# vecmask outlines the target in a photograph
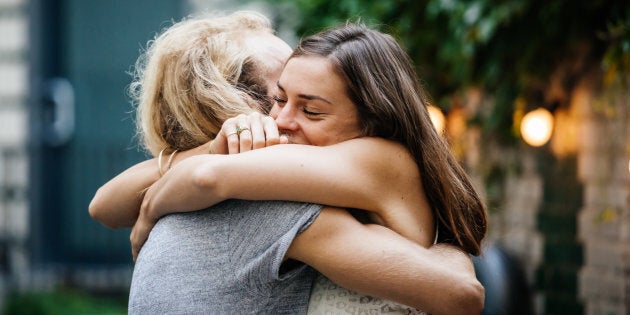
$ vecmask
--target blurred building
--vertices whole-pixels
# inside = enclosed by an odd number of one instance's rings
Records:
[[[28,20],[24,1],[0,1],[0,65],[0,122],[2,129],[0,136],[0,304],[3,304],[5,294],[12,286],[12,277],[21,267],[24,272],[27,265],[26,246],[29,231],[28,220],[28,158],[27,154],[28,110],[26,99],[28,88],[28,63],[27,59],[28,43]]]
[[[124,291],[128,287],[132,268],[129,253],[128,230],[112,231],[91,220],[87,212],[89,201],[99,186],[129,165],[144,158],[133,139],[133,114],[124,90],[130,79],[127,73],[145,43],[170,20],[211,5],[224,10],[227,1],[162,1],[0,0],[0,307],[9,291],[47,290],[62,286],[72,286],[95,292]],[[523,270],[528,287],[533,293],[533,311],[542,314],[575,314],[576,310],[589,314],[630,314],[630,95],[629,76],[617,88],[601,91],[585,77],[572,93],[570,107],[553,113],[556,124],[551,142],[541,148],[521,147],[510,152],[486,150],[477,130],[451,127],[449,131],[464,130],[458,137],[468,144],[461,150],[466,164],[479,179],[488,159],[517,164],[518,172],[507,174],[497,187],[485,187],[485,193],[490,195],[499,190],[508,197],[504,203],[492,206],[489,243],[501,244],[516,260]],[[482,102],[492,100],[471,90],[465,101],[473,110]],[[459,118],[453,110],[446,119],[455,127]]]
[[[109,231],[91,219],[87,213],[87,206],[97,187],[110,177],[134,161],[142,159],[143,155],[132,143],[133,127],[130,104],[123,91],[129,82],[128,71],[139,54],[139,50],[166,21],[183,15],[182,1],[166,1],[155,4],[149,1],[99,1],[95,2],[73,1],[38,1],[2,0],[0,4],[0,29],[3,39],[0,48],[0,65],[3,84],[0,88],[2,131],[0,146],[1,163],[0,186],[2,193],[0,217],[0,237],[3,278],[2,284],[5,290],[46,290],[62,285],[76,286],[92,290],[113,290],[127,288],[131,270],[128,244],[128,231]]]

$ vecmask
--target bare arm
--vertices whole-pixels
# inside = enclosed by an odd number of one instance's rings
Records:
[[[124,171],[106,183],[98,189],[90,203],[89,208],[89,212],[92,217],[106,226],[110,228],[115,228],[132,227],[136,221],[144,195],[144,191],[160,178],[158,168],[157,157],[137,164]],[[174,159],[173,164],[187,157],[198,154],[207,153],[207,144],[194,149],[178,153]],[[163,157],[163,163],[166,163],[167,157]]]
[[[296,237],[287,254],[287,258],[299,260],[312,266],[338,284],[361,293],[392,300],[435,314],[479,314],[483,310],[484,290],[476,278],[470,257],[461,250],[449,245],[437,245],[427,249],[420,246],[381,226],[360,224],[344,210],[333,208],[324,208],[319,216],[307,230]]]
[[[430,210],[423,192],[417,166],[407,151],[401,145],[378,138],[364,138],[351,140],[327,147],[296,145],[276,146],[229,156],[199,156],[184,161],[172,169],[147,192],[142,206],[147,218],[156,221],[159,217],[172,212],[196,211],[230,198],[256,200],[287,200],[320,203],[339,207],[363,209],[377,213],[384,224],[401,234],[425,246],[431,244],[434,231]]]
[[[151,159],[137,164],[126,170],[109,181],[98,189],[90,203],[89,208],[89,212],[92,217],[106,226],[110,228],[114,228],[131,227],[135,223],[142,200],[143,196],[143,190],[159,179],[159,174],[156,159]]]
[[[157,159],[154,158],[134,165],[109,181],[97,190],[89,206],[89,213],[95,219],[110,228],[120,228],[133,226],[137,220],[145,190],[160,178]],[[253,113],[248,116],[240,115],[225,121],[229,124],[237,123],[250,126],[252,131],[256,131],[255,139],[244,136],[240,139],[234,135],[227,137],[222,131],[218,134],[215,140],[210,143],[214,145],[212,149],[215,153],[228,154],[228,146],[232,145],[232,151],[239,152],[238,147],[253,149],[284,143],[278,133],[277,127],[271,117]],[[178,153],[173,161],[173,165],[190,156],[208,153],[208,142],[194,149]],[[162,162],[166,163],[166,156]]]

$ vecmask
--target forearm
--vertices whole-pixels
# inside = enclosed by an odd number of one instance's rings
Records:
[[[212,161],[196,173],[196,183],[216,197],[255,200],[286,200],[316,203],[374,211],[381,206],[380,201],[386,198],[377,198],[371,193],[377,189],[378,180],[372,176],[373,169],[367,166],[361,165],[353,159],[353,152],[342,146],[320,147],[301,145],[282,145],[229,156]]]
[[[233,155],[208,156],[200,157],[193,163],[187,161],[169,171],[147,194],[144,206],[150,218],[156,219],[171,212],[193,211],[206,208],[227,199],[268,200],[285,200],[316,203],[340,207],[360,209],[376,213],[387,226],[404,236],[426,246],[432,243],[434,232],[434,224],[428,204],[424,199],[416,165],[402,146],[380,139],[371,138],[354,140],[327,147],[288,145],[275,146]],[[392,164],[393,159],[398,163]]]
[[[147,191],[141,205],[141,210],[149,220],[155,221],[166,214],[178,212],[188,212],[203,209],[227,199],[218,195],[218,190],[211,187],[206,182],[211,180],[215,181],[216,174],[214,170],[216,170],[214,161],[227,157],[223,155],[204,155],[202,156],[196,156],[185,159],[172,168],[161,178],[152,185]]]
[[[353,222],[344,215],[332,215],[324,210],[319,218],[303,233],[294,242],[289,253],[290,257],[301,260],[317,269],[335,282],[347,288],[358,292],[391,300],[421,309],[433,314],[479,314],[483,308],[484,289],[476,279],[470,258],[462,252],[452,247],[441,246],[428,250],[381,226],[372,225],[366,226]]]
[[[319,203],[340,207],[361,209],[377,213],[393,200],[390,183],[396,175],[382,173],[393,172],[386,166],[370,161],[361,160],[367,145],[352,145],[348,143],[334,146],[322,147],[299,145],[281,145],[234,155],[206,158],[200,160],[197,168],[180,169],[176,172],[189,172],[185,175],[191,178],[191,184],[199,187],[200,194],[195,197],[201,201],[195,203],[207,207],[225,199],[269,200],[286,200]],[[392,178],[388,182],[386,175]]]
[[[438,259],[441,255],[434,251],[429,250],[412,243],[406,244],[391,231],[381,226],[373,225],[369,228],[374,235],[364,235],[361,241],[373,245],[371,251],[364,248],[351,255],[356,262],[346,268],[341,268],[334,266],[322,272],[329,278],[342,286],[368,295],[375,296],[394,301],[417,308],[432,314],[479,314],[483,309],[484,290],[475,277],[474,270],[470,271],[462,267],[462,263],[450,262],[445,259]],[[370,260],[377,263],[369,265]]]
[[[156,181],[160,177],[157,167],[157,159],[152,159],[135,165],[115,177],[98,189],[89,205],[89,212],[92,217],[106,226],[112,228],[132,227],[135,222],[139,211],[143,196],[143,191]]]
[[[89,206],[89,212],[92,217],[103,224],[111,228],[120,228],[133,226],[137,218],[143,200],[144,192],[161,177],[158,168],[158,160],[156,158],[136,164],[115,177],[98,189]],[[174,165],[190,156],[207,153],[207,146],[202,146],[184,152],[180,152],[173,156],[171,164]],[[168,161],[170,157],[163,157],[162,166],[163,172],[168,171]]]
[[[432,244],[435,233],[431,210],[424,196],[416,164],[403,147],[381,139],[370,138],[354,140],[327,147],[301,146],[280,146],[249,152],[217,161],[215,166],[207,170],[208,181],[197,181],[207,186],[218,199],[229,198],[257,200],[286,200],[316,203],[339,207],[365,210],[377,215],[383,224],[400,234],[422,245],[428,246]],[[199,172],[200,176],[204,177],[204,172]]]
[[[472,272],[463,271],[460,263],[458,268],[453,268],[457,264],[450,263],[446,260],[438,259],[436,254],[412,243],[401,246],[391,246],[392,242],[401,245],[402,240],[382,232],[387,228],[375,225],[370,228],[375,235],[381,235],[373,238],[369,235],[362,235],[362,241],[372,245],[376,244],[391,244],[382,246],[370,246],[371,250],[364,249],[356,250],[349,249],[348,255],[352,254],[352,259],[356,261],[346,266],[341,265],[323,266],[318,270],[335,282],[342,286],[361,293],[399,302],[434,314],[479,314],[483,309],[484,290]]]

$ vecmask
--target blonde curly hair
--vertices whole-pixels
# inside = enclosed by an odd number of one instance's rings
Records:
[[[226,16],[196,19],[189,18],[177,23],[166,29],[147,44],[147,48],[136,62],[133,74],[134,79],[129,88],[129,92],[137,108],[137,135],[143,147],[155,157],[163,148],[167,154],[175,149],[184,150],[196,147],[213,139],[219,131],[224,120],[239,114],[264,109],[269,106],[266,88],[266,84],[259,73],[264,70],[256,58],[256,52],[245,44],[245,39],[260,32],[273,33],[269,20],[260,14],[252,12],[237,12]]]

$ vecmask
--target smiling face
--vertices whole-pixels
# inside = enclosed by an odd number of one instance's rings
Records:
[[[346,90],[346,84],[342,77],[335,71],[331,62],[327,58],[316,56],[301,56],[292,58],[288,61],[278,81],[275,102],[270,114],[276,121],[281,133],[287,135],[291,143],[306,144],[321,146],[330,145],[361,136],[362,135],[356,106],[350,99]]]

